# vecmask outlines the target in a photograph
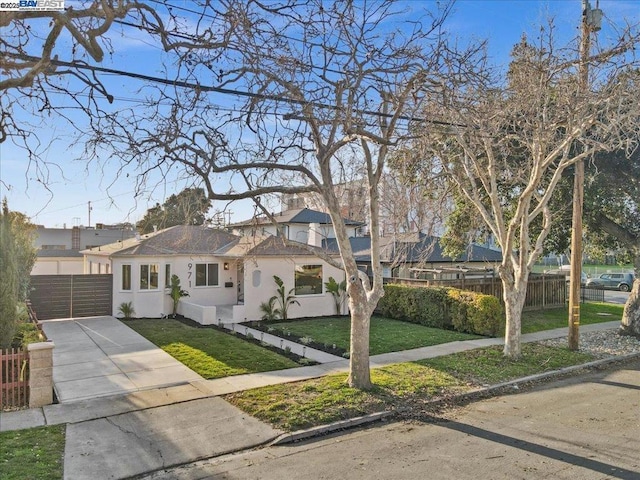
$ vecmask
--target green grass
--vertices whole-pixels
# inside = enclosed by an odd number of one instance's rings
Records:
[[[531,333],[544,330],[567,327],[568,325],[568,307],[543,310],[529,311],[522,312],[522,333]],[[590,324],[621,320],[624,307],[624,305],[590,302],[581,304],[581,324],[585,325]]]
[[[127,325],[203,377],[208,379],[219,378],[234,375],[285,369],[300,366],[286,357],[241,339],[212,328],[201,328],[190,326],[173,319],[141,319],[125,321]]]
[[[377,316],[371,318],[370,339],[370,354],[374,355],[452,342],[480,338],[477,336],[424,326]],[[350,317],[329,317],[271,324],[268,326],[283,332],[288,331],[301,337],[308,337],[322,344],[333,345],[348,350],[350,334]]]
[[[4,432],[0,433],[0,479],[5,480],[58,480],[63,478],[63,463],[65,439],[65,425],[57,425],[21,430]]]
[[[435,398],[468,391],[478,386],[498,383],[567,366],[585,363],[593,358],[589,355],[561,348],[544,346],[537,344],[522,344],[522,357],[517,361],[507,359],[502,355],[501,347],[489,347],[416,362],[398,364],[372,370],[373,389],[366,391],[349,388],[345,383],[346,375],[333,375],[317,379],[260,388],[228,395],[226,399],[248,413],[283,430],[291,431],[386,410],[394,410],[406,407],[419,409],[422,403]]]
[[[441,357],[422,360],[417,363],[448,373],[461,381],[476,385],[495,384],[531,375],[591,361],[593,357],[589,354],[572,351],[566,348],[552,347],[536,343],[522,344],[522,357],[517,361],[510,360],[502,354],[502,346],[495,346],[482,349],[471,350]]]
[[[389,409],[395,404],[411,396],[433,396],[445,391],[461,391],[467,388],[452,376],[415,363],[405,363],[372,370],[372,380],[376,386],[369,392],[348,387],[346,383],[347,374],[340,374],[294,383],[274,385],[228,395],[224,398],[252,415],[281,429],[289,431],[328,423]]]

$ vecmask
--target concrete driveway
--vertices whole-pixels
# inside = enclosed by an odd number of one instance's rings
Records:
[[[59,402],[64,403],[105,396],[130,393],[137,391],[204,380],[200,376],[115,318],[110,316],[85,318],[42,321],[42,327],[48,338],[54,342],[53,367],[54,388]]]

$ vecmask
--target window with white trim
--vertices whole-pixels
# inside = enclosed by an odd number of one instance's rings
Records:
[[[140,290],[153,290],[158,289],[159,271],[159,264],[140,264]]]
[[[219,264],[215,263],[196,263],[196,272],[195,285],[196,287],[203,286],[219,286]]]
[[[323,266],[319,264],[312,264],[308,265],[295,265],[295,276],[294,280],[295,292],[296,295],[319,295],[323,294]]]

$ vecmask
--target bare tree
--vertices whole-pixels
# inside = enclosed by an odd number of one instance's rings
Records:
[[[250,198],[260,207],[268,194],[314,192],[320,195],[333,222],[341,259],[325,256],[324,260],[346,271],[351,317],[351,351],[349,385],[360,388],[370,388],[369,353],[370,316],[383,293],[379,235],[380,181],[390,149],[409,133],[409,124],[414,120],[426,91],[440,75],[444,39],[440,28],[450,9],[450,4],[417,22],[392,1],[328,3],[313,1],[264,9],[258,2],[234,2],[228,6],[236,28],[224,53],[214,49],[192,49],[182,66],[192,78],[222,86],[246,101],[223,105],[200,89],[167,91],[162,94],[173,101],[170,109],[156,103],[148,113],[128,112],[100,124],[96,144],[114,146],[124,163],[136,162],[143,172],[179,167],[189,174],[200,177],[210,199],[227,201]],[[343,220],[335,186],[341,172],[352,168],[363,173],[370,225],[373,284],[357,267]],[[358,167],[341,163],[346,157]],[[358,155],[342,155],[346,150]]]
[[[166,52],[179,55],[199,45],[214,49],[225,45],[232,26],[228,23],[213,32],[203,21],[206,11],[192,11],[188,22],[167,4],[127,0],[82,0],[63,10],[42,11],[26,10],[0,12],[0,72],[0,143],[11,142],[22,148],[29,160],[26,173],[46,187],[52,170],[64,171],[62,162],[49,159],[47,153],[49,139],[42,138],[39,132],[50,132],[52,123],[59,128],[64,124],[70,130],[84,131],[84,119],[91,118],[94,122],[109,114],[105,105],[113,103],[115,95],[103,73],[118,73],[99,64],[115,52],[114,42],[128,34],[152,42]],[[134,77],[136,72],[124,72]],[[224,4],[219,1],[219,7],[224,9]]]
[[[503,285],[507,325],[504,353],[512,358],[520,355],[521,314],[525,299],[529,274],[542,249],[554,217],[548,203],[565,168],[598,152],[622,149],[630,152],[637,146],[639,132],[638,73],[629,68],[630,60],[624,56],[637,41],[638,37],[627,32],[621,36],[622,40],[612,48],[594,53],[588,59],[591,69],[590,82],[586,90],[579,80],[577,55],[574,48],[556,48],[549,28],[536,47],[524,39],[513,50],[513,58],[506,80],[494,74],[486,57],[473,58],[461,64],[451,64],[450,76],[442,82],[440,93],[430,98],[428,114],[449,121],[448,127],[424,129],[422,138],[411,146],[420,152],[423,168],[430,173],[435,169],[448,177],[486,225],[502,249],[503,257],[499,272]]]

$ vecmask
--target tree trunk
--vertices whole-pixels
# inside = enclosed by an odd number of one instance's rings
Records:
[[[640,338],[640,278],[636,278],[634,282],[632,290],[628,299],[625,305],[621,324],[620,333],[626,335],[631,335]]]
[[[504,275],[501,271],[501,277],[503,288],[503,298],[505,306],[506,324],[504,350],[503,348],[504,355],[515,360],[521,356],[521,344],[520,340],[522,311],[526,297],[527,280],[523,278],[518,279],[514,277],[513,272],[508,272]]]
[[[350,291],[349,305],[350,307],[351,325],[350,348],[350,373],[347,382],[350,387],[366,390],[371,388],[369,357],[369,334],[371,313],[367,307],[366,295],[362,286],[354,286]]]

